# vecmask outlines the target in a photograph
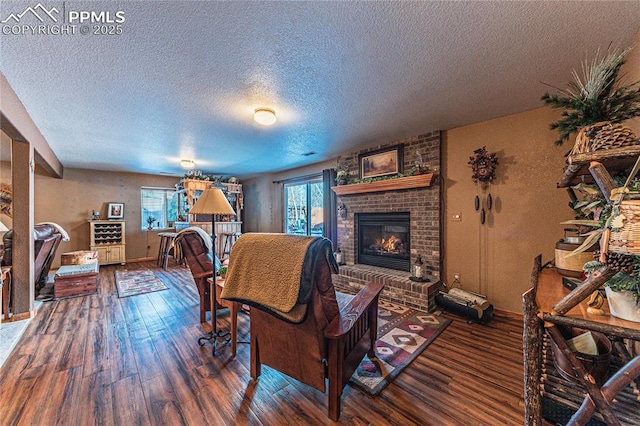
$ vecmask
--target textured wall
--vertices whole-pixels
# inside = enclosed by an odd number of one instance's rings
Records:
[[[496,307],[521,313],[521,294],[528,289],[529,279],[534,257],[542,253],[544,262],[553,259],[555,244],[563,235],[561,221],[573,219],[573,212],[568,206],[569,199],[566,191],[556,188],[556,184],[562,175],[565,154],[570,148],[569,144],[559,147],[553,144],[557,134],[549,130],[549,124],[557,119],[558,113],[546,107],[447,131],[443,145],[443,173],[445,177],[444,248],[443,280],[451,285],[454,273],[460,273],[462,288],[486,294]],[[488,152],[497,152],[499,159],[495,183],[484,191],[471,179],[471,168],[467,163],[474,150],[486,145]],[[474,199],[477,194],[484,200],[490,191],[495,204],[488,214],[486,223],[481,226],[479,216],[474,207]],[[452,221],[453,214],[461,214],[462,221]]]
[[[126,258],[130,260],[157,256],[159,242],[158,231],[141,231],[140,206],[140,186],[163,187],[173,187],[180,179],[176,177],[159,176],[130,173],[122,173],[65,168],[63,180],[37,175],[35,181],[35,223],[44,222],[54,222],[59,224],[70,234],[71,240],[67,242],[62,242],[57,252],[54,267],[59,265],[60,253],[85,249],[89,249],[89,226],[87,221],[91,216],[92,210],[100,210],[102,219],[106,218],[107,202],[121,202],[125,204],[124,217],[126,224]]]
[[[279,182],[287,179],[319,173],[323,170],[337,166],[335,159],[311,165],[276,173],[263,175],[242,181],[244,194],[245,206],[243,224],[243,232],[283,232],[283,185]]]
[[[626,58],[626,61],[621,70],[621,74],[623,75],[623,81],[627,83],[640,81],[640,28],[635,35],[633,51],[629,52]],[[635,130],[636,135],[640,136],[640,117],[638,117],[625,123]]]

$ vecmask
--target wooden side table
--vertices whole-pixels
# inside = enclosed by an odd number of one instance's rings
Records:
[[[235,357],[237,350],[237,316],[239,309],[240,311],[241,303],[233,302],[227,300],[221,299],[221,293],[224,287],[225,280],[218,279],[216,282],[215,296],[217,301],[216,306],[220,306],[229,309],[230,313],[230,321],[231,325],[230,329],[231,345],[232,356]],[[212,322],[216,320],[216,311],[212,303],[211,314]],[[212,278],[208,278],[207,281],[210,286],[212,283]]]
[[[11,266],[0,266],[1,272],[1,276],[2,290],[0,294],[0,304],[2,307],[2,320],[5,321],[9,320],[9,298],[10,282],[10,278]]]
[[[557,328],[558,325],[578,328],[600,332],[612,336],[640,341],[640,323],[623,320],[610,315],[607,303],[602,308],[606,315],[596,315],[589,313],[587,301],[583,299],[576,302],[562,314],[556,313],[557,302],[579,291],[581,287],[571,292],[562,286],[562,277],[553,269],[541,269],[541,256],[537,256],[531,276],[531,288],[523,296],[524,323],[525,405],[525,425],[539,425],[543,424],[542,413],[542,398],[545,388],[542,367],[543,336],[545,332],[560,348],[568,359],[582,387],[588,395],[573,416],[571,424],[585,424],[597,410],[608,425],[620,424],[612,408],[618,392],[628,386],[629,382],[640,375],[640,356],[627,360],[625,365],[601,387],[597,385],[593,377],[576,357]],[[640,403],[632,398],[621,397],[617,402],[616,410],[635,414],[635,424],[637,424]]]

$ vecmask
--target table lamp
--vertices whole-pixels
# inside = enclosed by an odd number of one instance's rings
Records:
[[[216,257],[216,246],[215,219],[215,215],[234,215],[236,214],[226,197],[220,188],[213,187],[204,190],[202,194],[190,211],[190,214],[212,214],[212,251],[213,249],[212,266],[213,271],[212,280],[210,291],[211,319],[211,332],[205,337],[199,338],[199,343],[203,340],[213,340],[213,355],[215,356],[217,338],[227,336],[218,332],[216,318],[217,311],[216,290],[216,276],[217,272]]]

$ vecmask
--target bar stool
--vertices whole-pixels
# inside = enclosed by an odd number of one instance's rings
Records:
[[[172,232],[164,232],[158,234],[160,241],[157,265],[162,266],[164,270],[167,270],[169,258],[175,258],[179,263],[179,256],[177,256],[175,252],[175,248],[173,242],[177,234]]]
[[[223,247],[222,258],[226,255],[230,255],[232,248],[233,245],[242,234],[241,232],[235,232],[231,233],[224,233],[222,234],[223,238]]]

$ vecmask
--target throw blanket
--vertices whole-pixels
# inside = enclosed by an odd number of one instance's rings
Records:
[[[315,280],[315,268],[317,259],[324,257],[329,261],[333,272],[337,272],[337,266],[331,252],[331,241],[317,237],[304,237],[281,234],[246,233],[241,236],[234,245],[229,264],[226,281],[221,295],[223,299],[244,303],[265,310],[282,319],[295,323],[304,321]]]

